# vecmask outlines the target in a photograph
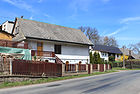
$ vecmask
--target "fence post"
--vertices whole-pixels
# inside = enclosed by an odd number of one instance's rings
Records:
[[[78,72],[78,64],[76,64],[76,72]]]
[[[98,71],[100,71],[100,64],[98,64]]]
[[[104,71],[106,71],[106,64],[104,64]]]
[[[12,75],[12,58],[10,58],[10,75]]]
[[[62,64],[62,76],[66,75],[65,74],[65,65],[67,64]]]
[[[93,65],[91,63],[90,65],[91,69],[90,67],[91,71],[90,69],[92,75],[93,71]]]
[[[88,73],[88,64],[86,64],[86,70]]]
[[[111,65],[107,64],[108,68],[108,70],[110,70],[110,66]]]

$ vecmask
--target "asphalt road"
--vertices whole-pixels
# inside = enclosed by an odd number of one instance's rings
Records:
[[[127,71],[123,72],[115,73],[106,74],[95,76],[80,78],[68,80],[55,82],[48,83],[44,84],[34,85],[19,87],[12,88],[0,89],[0,94],[140,94],[140,71]]]

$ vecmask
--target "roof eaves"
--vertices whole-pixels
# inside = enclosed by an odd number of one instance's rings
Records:
[[[68,43],[79,44],[84,45],[93,46],[93,44],[86,44],[82,43],[70,42],[66,41],[56,40],[46,39],[40,38],[30,37],[26,36],[26,39],[31,39],[44,40],[50,41],[61,42]]]

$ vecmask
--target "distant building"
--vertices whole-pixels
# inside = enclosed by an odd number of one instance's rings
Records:
[[[131,50],[127,48],[123,49],[124,48],[120,48],[120,49],[124,55],[125,59],[125,60],[132,59],[140,59],[140,56],[136,54]],[[123,54],[121,57],[121,61],[123,61]]]
[[[6,31],[0,30],[0,40],[12,40],[13,35],[7,32]]]
[[[8,21],[4,22],[1,26],[1,29],[6,32],[10,34],[11,34],[13,29],[14,23],[13,21]]]
[[[114,56],[115,57],[115,61],[119,61],[121,57],[122,52],[121,52],[119,48],[115,47],[108,46],[102,45],[94,45],[91,49],[92,54],[94,54],[96,52],[100,54],[100,57],[106,61],[109,61],[109,56]]]

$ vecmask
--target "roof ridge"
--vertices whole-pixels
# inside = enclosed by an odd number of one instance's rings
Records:
[[[72,28],[73,27],[68,27],[60,25],[50,23],[42,22],[34,20],[27,19],[16,17],[19,19],[25,20],[32,21],[40,23],[48,24],[57,26],[67,28],[71,29],[78,30],[82,32],[80,29]]]

